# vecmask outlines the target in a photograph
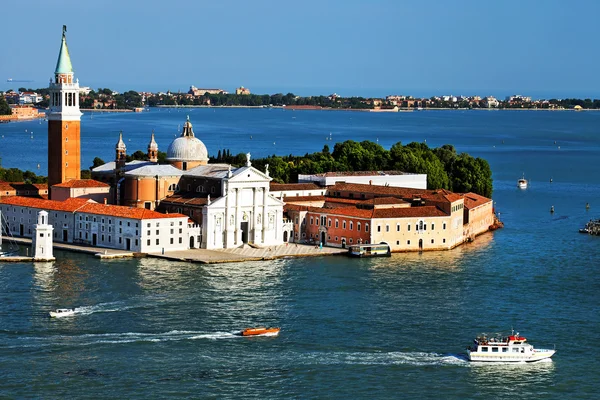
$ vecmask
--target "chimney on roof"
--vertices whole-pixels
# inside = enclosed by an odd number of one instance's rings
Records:
[[[369,180],[369,185],[372,185],[372,180]]]
[[[107,199],[105,196],[104,201],[104,205],[107,205]]]

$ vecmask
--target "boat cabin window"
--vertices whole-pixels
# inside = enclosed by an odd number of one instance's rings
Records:
[[[512,352],[517,353],[519,352],[519,349],[518,348],[514,348],[513,347]]]
[[[508,352],[508,348],[504,347],[506,348],[502,348],[502,352],[504,353]]]
[[[515,341],[514,344],[521,344],[521,342],[519,341]]]
[[[488,352],[488,347],[482,347],[481,350],[483,352]]]
[[[492,352],[499,352],[499,348],[497,347],[492,347]]]

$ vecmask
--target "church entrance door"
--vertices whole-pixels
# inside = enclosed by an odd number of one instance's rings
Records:
[[[242,237],[242,242],[246,244],[247,243],[248,243],[249,230],[248,227],[249,223],[247,222],[243,222],[241,223]]]

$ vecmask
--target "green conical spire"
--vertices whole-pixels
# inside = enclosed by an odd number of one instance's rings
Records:
[[[63,25],[63,30],[61,46],[57,63],[56,67],[55,74],[60,74],[73,73],[72,65],[67,46],[66,39],[66,25]]]

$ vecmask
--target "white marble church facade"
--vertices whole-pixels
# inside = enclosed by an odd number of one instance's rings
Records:
[[[249,155],[246,166],[228,172],[227,177],[223,179],[223,195],[214,201],[210,201],[203,209],[202,228],[202,248],[210,249],[239,247],[246,243],[251,243],[261,247],[283,244],[283,232],[284,228],[283,211],[283,202],[270,195],[269,186],[271,179],[268,175],[250,166]]]

